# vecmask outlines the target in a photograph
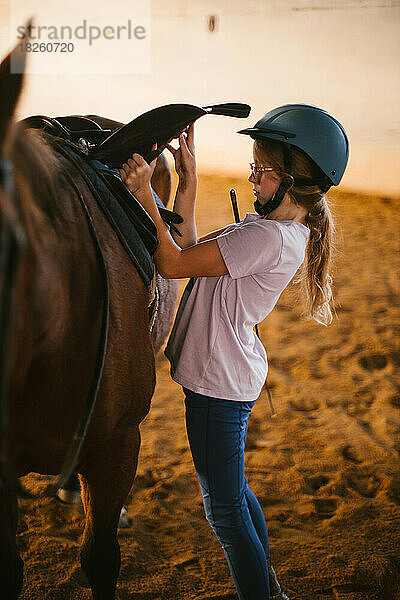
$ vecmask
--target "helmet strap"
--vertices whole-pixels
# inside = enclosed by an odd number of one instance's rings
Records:
[[[254,207],[257,213],[262,216],[267,216],[281,204],[286,192],[292,185],[290,178],[283,177],[283,178],[277,190],[270,200],[264,204],[261,204],[258,199],[254,203]],[[292,158],[291,145],[284,143],[283,146],[284,170],[286,174],[290,174],[292,166]]]
[[[259,215],[264,216],[268,215],[280,205],[290,184],[286,180],[279,185],[277,190],[270,200],[263,204],[261,204],[258,199],[254,203],[254,207],[256,211]]]

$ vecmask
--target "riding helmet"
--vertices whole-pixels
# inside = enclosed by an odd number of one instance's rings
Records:
[[[313,105],[303,104],[285,104],[269,111],[252,127],[238,131],[238,133],[249,135],[254,139],[269,139],[283,142],[287,145],[296,147],[303,151],[322,171],[328,179],[331,185],[338,185],[342,178],[348,161],[349,151],[349,142],[345,131],[342,125],[326,111]]]

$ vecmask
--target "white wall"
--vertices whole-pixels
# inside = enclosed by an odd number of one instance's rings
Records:
[[[122,55],[119,59],[127,64],[127,74],[93,75],[89,74],[28,75],[25,91],[19,110],[20,116],[36,113],[57,114],[94,112],[126,121],[154,106],[170,102],[190,102],[199,105],[222,101],[246,101],[254,107],[247,121],[212,116],[202,118],[197,125],[197,152],[199,169],[245,174],[251,155],[251,145],[248,137],[236,135],[235,130],[253,123],[270,108],[287,102],[306,102],[326,108],[344,124],[350,138],[351,154],[348,170],[343,180],[343,187],[386,194],[400,194],[400,102],[400,5],[398,1],[372,0],[272,0],[268,1],[212,0],[153,0],[151,4],[151,68],[148,74],[133,73],[135,56]],[[0,0],[0,49],[2,56],[11,45],[9,30],[10,3]],[[54,4],[54,0],[37,0],[39,20],[41,12]],[[217,26],[213,34],[208,31],[207,17],[216,15]],[[58,9],[67,23],[67,12],[63,3]],[[92,1],[82,3],[82,19]],[[95,3],[98,10],[109,3],[102,0]]]

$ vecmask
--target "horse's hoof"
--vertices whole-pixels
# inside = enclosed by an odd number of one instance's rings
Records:
[[[70,490],[62,488],[60,488],[57,492],[57,498],[63,502],[64,503],[77,505],[81,503],[81,495],[79,491]]]
[[[119,529],[122,529],[129,528],[131,524],[129,519],[127,516],[127,511],[125,507],[122,507],[120,514],[118,526]]]

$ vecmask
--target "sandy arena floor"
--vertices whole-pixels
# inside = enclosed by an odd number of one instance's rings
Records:
[[[268,353],[270,365],[269,382],[278,416],[271,420],[265,394],[258,399],[250,419],[246,456],[248,481],[261,502],[268,525],[273,562],[280,579],[292,600],[400,600],[400,412],[399,349],[400,329],[399,306],[399,200],[332,191],[338,230],[335,282],[337,317],[329,328],[301,319],[294,286],[284,292],[272,315],[259,328]],[[221,548],[204,517],[200,493],[191,460],[184,425],[183,394],[169,376],[168,363],[162,354],[158,359],[158,382],[150,413],[142,425],[142,442],[137,479],[126,503],[132,527],[120,533],[122,563],[117,596],[120,600],[234,600],[236,595]],[[54,500],[24,501],[20,501],[19,545],[25,564],[25,582],[22,600],[89,600],[91,591],[79,585],[78,551],[84,519],[80,507],[68,507]],[[235,185],[242,217],[252,207],[251,186],[244,180],[202,175],[200,179],[198,206],[198,228],[200,235],[232,221],[228,190]],[[40,489],[48,479],[33,474],[24,479],[31,488]]]

